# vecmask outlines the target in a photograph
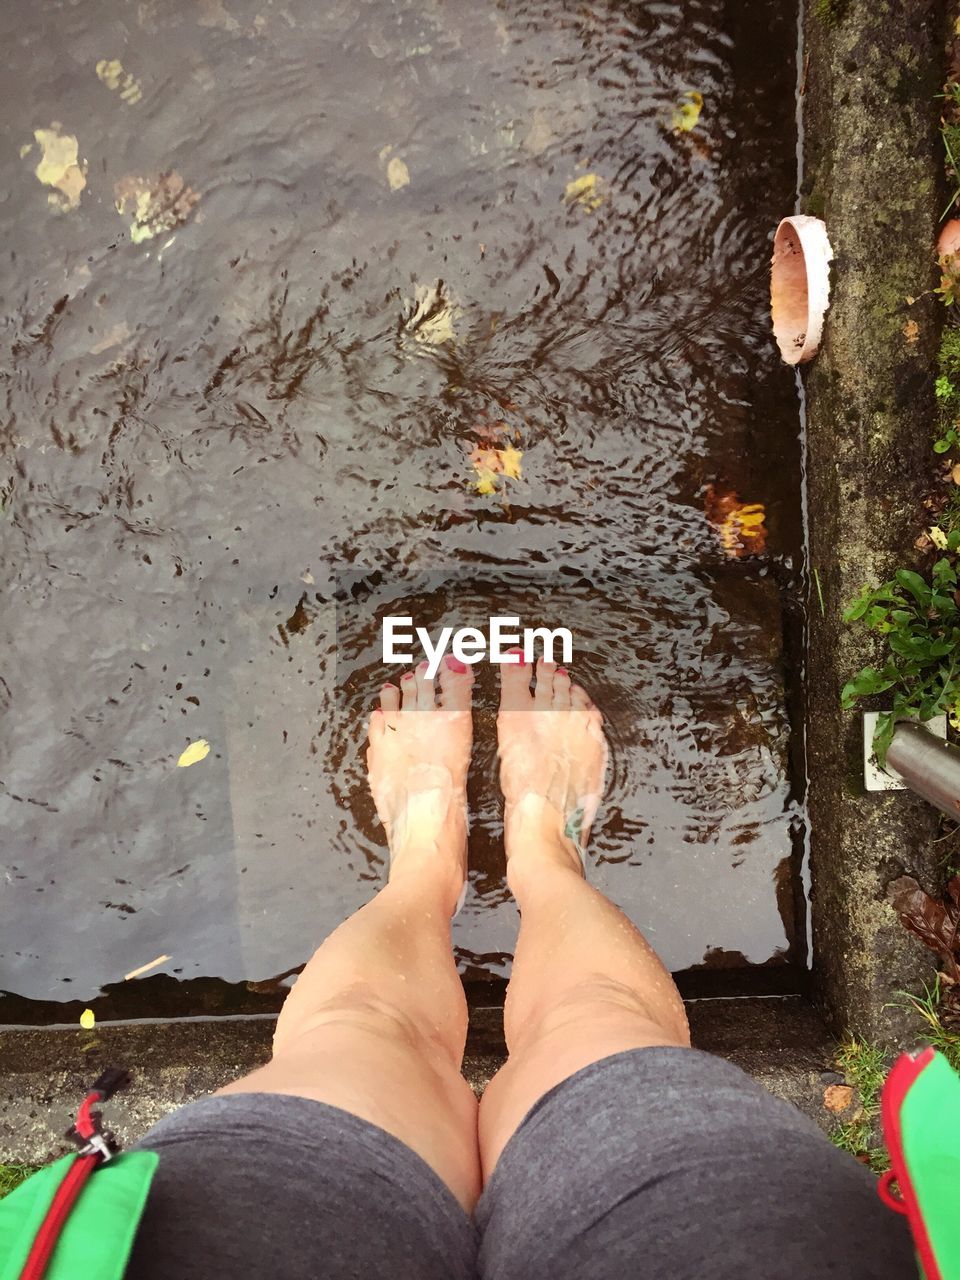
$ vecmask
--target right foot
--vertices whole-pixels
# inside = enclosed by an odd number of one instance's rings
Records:
[[[518,860],[546,856],[583,869],[583,853],[602,794],[608,753],[601,714],[582,687],[572,683],[566,669],[541,661],[537,664],[535,693],[530,692],[532,668],[522,661],[501,666],[501,700],[497,724],[499,745],[501,786],[505,797],[505,842],[508,861],[516,871]]]
[[[466,784],[472,744],[471,691],[474,677],[470,668],[448,656],[440,670],[438,702],[433,681],[426,679],[426,662],[401,677],[400,688],[390,682],[382,686],[379,705],[370,718],[367,757],[368,778],[377,811],[386,832],[390,853],[390,879],[408,875],[438,877],[455,903],[466,876],[467,807]]]

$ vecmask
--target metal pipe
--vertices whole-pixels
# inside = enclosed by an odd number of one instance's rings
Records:
[[[955,819],[960,819],[960,748],[938,738],[918,725],[905,722],[897,724],[886,758],[886,766],[897,773],[907,787]]]

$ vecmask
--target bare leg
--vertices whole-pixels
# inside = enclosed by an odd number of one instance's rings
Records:
[[[440,707],[422,666],[401,680],[402,696],[394,685],[383,686],[380,707],[371,718],[367,761],[371,787],[391,848],[389,884],[323,942],[302,973],[280,1013],[271,1062],[222,1092],[264,1091],[299,1095],[340,1107],[387,1130],[417,1152],[449,1186],[465,1209],[471,1210],[480,1190],[475,1098],[460,1073],[468,1013],[450,946],[450,921],[465,877],[467,825],[465,784],[472,743],[470,670],[447,666],[441,674]]]
[[[531,669],[528,665],[501,666],[502,688],[498,728],[505,807],[506,876],[521,911],[521,926],[505,1008],[505,1034],[510,1057],[485,1092],[480,1109],[480,1144],[484,1178],[488,1178],[506,1142],[534,1103],[555,1085],[588,1064],[623,1050],[658,1045],[689,1046],[689,1033],[681,999],[671,978],[649,945],[623,913],[584,880],[579,850],[585,844],[601,795],[607,755],[600,713],[562,667],[539,663],[535,695],[529,693]]]

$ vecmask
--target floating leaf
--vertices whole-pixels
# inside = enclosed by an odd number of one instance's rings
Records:
[[[603,180],[597,173],[589,173],[572,180],[566,184],[564,200],[569,204],[578,204],[589,212],[595,212],[603,202],[604,198],[603,188]]]
[[[120,61],[116,59],[110,60],[102,59],[96,65],[96,73],[99,79],[111,90],[118,91],[121,99],[131,105],[138,103],[143,98],[141,84],[130,74],[125,71]]]
[[[672,127],[675,133],[691,132],[697,125],[699,121],[704,101],[703,97],[698,91],[690,90],[684,96],[686,101],[681,102],[674,110],[672,118]]]
[[[395,191],[406,187],[411,182],[408,168],[404,161],[398,157],[392,157],[389,162],[387,168],[387,178],[391,190]]]
[[[34,130],[35,141],[42,147],[42,156],[35,170],[36,176],[41,183],[56,189],[47,196],[50,204],[65,211],[74,209],[79,205],[81,193],[86,184],[86,164],[79,161],[78,152],[78,142],[76,136],[61,134],[61,124],[54,122],[49,129]]]
[[[85,1030],[92,1030],[95,1026],[96,1019],[93,1011],[89,1008],[85,1008],[80,1015],[79,1022],[80,1027]]]
[[[764,507],[760,503],[742,504],[734,491],[719,492],[709,485],[705,494],[705,512],[707,519],[717,532],[722,548],[729,557],[736,558],[762,554],[765,549],[767,536]]]
[[[211,749],[210,743],[203,738],[190,744],[181,754],[177,762],[177,767],[188,767],[205,759],[208,755]]]
[[[115,184],[116,207],[121,216],[131,214],[130,235],[133,243],[138,244],[159,234],[168,233],[186,222],[201,196],[187,186],[179,173],[172,171],[152,178],[129,175]]]

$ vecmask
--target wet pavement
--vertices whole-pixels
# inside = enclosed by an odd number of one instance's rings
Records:
[[[766,271],[772,229],[795,193],[795,14],[769,3],[595,4],[271,4],[224,0],[30,5],[14,0],[0,14],[7,65],[2,132],[3,408],[0,420],[0,824],[0,988],[37,1001],[81,999],[163,955],[163,974],[255,984],[301,964],[318,940],[383,881],[385,849],[362,781],[362,718],[384,678],[376,621],[386,611],[469,623],[514,605],[527,624],[570,625],[578,641],[572,666],[606,713],[614,752],[610,792],[591,848],[591,879],[629,912],[674,969],[720,968],[731,991],[752,965],[786,970],[804,960],[798,865],[803,839],[801,730],[795,709],[802,546],[798,401],[767,330]],[[484,667],[478,688],[471,892],[453,935],[466,979],[506,977],[517,919],[503,880],[493,738],[494,680]],[[177,769],[179,753],[201,738],[212,744],[205,760]],[[201,1007],[184,983],[178,1011]],[[147,981],[139,1013],[155,1011]]]

